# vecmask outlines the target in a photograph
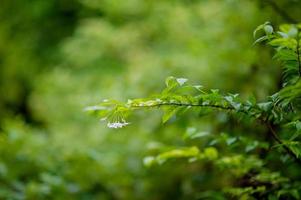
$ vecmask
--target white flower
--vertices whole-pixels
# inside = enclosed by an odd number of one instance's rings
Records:
[[[114,122],[110,123],[110,122],[106,125],[110,128],[113,128],[118,129],[116,128],[121,128],[128,125],[129,124],[131,123],[123,122]]]
[[[177,78],[176,80],[179,84],[181,86],[186,82],[189,80],[185,78]]]

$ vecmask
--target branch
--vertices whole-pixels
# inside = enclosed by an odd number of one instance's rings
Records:
[[[270,5],[274,11],[278,13],[283,19],[290,23],[296,24],[298,22],[289,15],[274,2],[274,0],[267,0],[266,3]]]
[[[152,107],[169,106],[173,106],[192,107],[202,107],[215,108],[230,111],[236,111],[247,115],[250,116],[250,114],[243,110],[236,110],[235,108],[227,106],[217,105],[211,104],[206,105],[200,104],[195,104],[171,102],[166,102],[162,103],[159,103],[151,105],[131,105],[131,107],[136,108],[148,108]],[[271,123],[265,120],[267,119],[264,118],[257,118],[260,122],[265,123],[268,128],[272,137],[277,143],[281,145],[290,156],[300,164],[301,164],[301,161],[294,153],[278,136]]]
[[[226,110],[235,110],[235,109],[231,107],[218,105],[210,104],[205,105],[203,104],[193,104],[185,103],[169,102],[165,102],[163,103],[159,103],[151,105],[131,105],[131,107],[139,108],[140,107],[144,108],[151,107],[169,106],[174,106],[191,107],[203,107],[216,108]]]
[[[298,63],[299,75],[300,78],[301,76],[301,68],[300,53],[300,41],[299,36],[299,32],[298,30],[297,37],[297,45],[296,50]]]
[[[234,111],[248,115],[248,113],[246,111],[242,110],[236,110],[236,109],[232,107],[219,105],[211,104],[203,105],[205,104],[197,104],[181,103],[173,102],[175,103],[169,102],[162,102],[164,103],[159,103],[151,105],[131,105],[131,107],[136,108],[149,108],[154,107],[169,106],[173,106],[190,107],[204,107],[218,109],[229,111]]]
[[[283,146],[283,147],[288,154],[293,158],[294,158],[295,161],[297,161],[297,163],[301,164],[301,161],[291,149],[285,144],[283,142],[278,136],[271,123],[269,122],[265,122],[265,123],[267,126],[269,130],[271,135],[276,142],[282,146]]]

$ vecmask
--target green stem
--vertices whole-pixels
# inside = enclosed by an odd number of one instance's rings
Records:
[[[283,147],[288,154],[293,158],[300,164],[301,164],[301,161],[291,149],[285,144],[284,143],[279,137],[273,127],[271,123],[269,122],[264,123],[266,124],[269,130],[271,135],[276,142],[282,146],[283,146]]]
[[[298,63],[299,77],[301,77],[301,68],[300,53],[300,46],[299,31],[297,34],[297,45],[296,50]]]

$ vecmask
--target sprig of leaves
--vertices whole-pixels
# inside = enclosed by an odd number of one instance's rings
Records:
[[[160,93],[151,97],[147,98],[133,99],[129,100],[125,103],[113,100],[106,100],[95,106],[86,108],[86,109],[102,119],[108,121],[108,127],[113,128],[121,128],[129,124],[127,120],[128,115],[134,111],[139,109],[154,108],[158,108],[164,111],[162,118],[163,123],[167,122],[172,117],[176,115],[181,114],[191,109],[206,110],[210,109],[213,110],[221,110],[232,113],[241,114],[258,119],[267,120],[282,119],[278,110],[273,110],[273,102],[265,102],[257,103],[254,98],[246,101],[241,99],[238,94],[229,94],[225,95],[221,94],[219,90],[214,89],[208,90],[203,89],[203,87],[199,85],[191,85],[187,84],[187,79],[182,78],[168,77],[166,80],[166,88]]]
[[[259,37],[254,43],[255,44],[259,43],[264,42],[273,47],[276,51],[274,58],[278,60],[282,63],[283,69],[283,86],[292,85],[296,83],[299,79],[301,75],[300,42],[300,34],[301,24],[293,25],[295,24],[284,24],[279,27],[279,31],[274,31],[273,27],[271,26],[269,22],[267,22],[261,25],[260,25],[255,29],[254,34],[254,38],[260,31],[264,33],[263,36]]]

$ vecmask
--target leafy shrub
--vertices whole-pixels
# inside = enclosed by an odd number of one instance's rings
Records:
[[[260,127],[266,130],[266,137],[255,138],[248,132],[238,135],[222,133],[213,135],[198,131],[192,128],[188,129],[183,138],[194,140],[201,140],[200,144],[178,147],[162,151],[158,154],[145,157],[144,164],[149,167],[180,159],[195,163],[202,162],[209,162],[214,166],[212,170],[221,170],[232,178],[231,186],[223,189],[219,196],[209,192],[208,195],[216,198],[226,196],[245,198],[267,198],[271,199],[284,198],[290,198],[299,199],[301,187],[300,179],[301,173],[297,170],[301,163],[301,123],[300,119],[301,73],[300,34],[301,24],[292,25],[286,24],[280,26],[279,31],[275,31],[268,21],[255,29],[254,38],[260,31],[263,35],[256,40],[255,44],[264,42],[275,49],[275,58],[282,63],[282,88],[259,103],[254,97],[244,98],[237,94],[224,94],[216,89],[209,90],[200,85],[187,84],[188,80],[183,78],[168,77],[165,82],[166,88],[158,94],[146,98],[130,99],[125,103],[114,100],[105,100],[99,104],[85,109],[108,123],[108,128],[121,128],[129,125],[128,119],[135,110],[157,108],[163,111],[162,122],[164,123],[191,110],[197,111],[200,116],[211,115],[216,111],[226,113],[239,122],[238,126],[247,128],[249,126]],[[291,166],[288,170],[277,165]],[[227,151],[221,151],[226,145]]]

